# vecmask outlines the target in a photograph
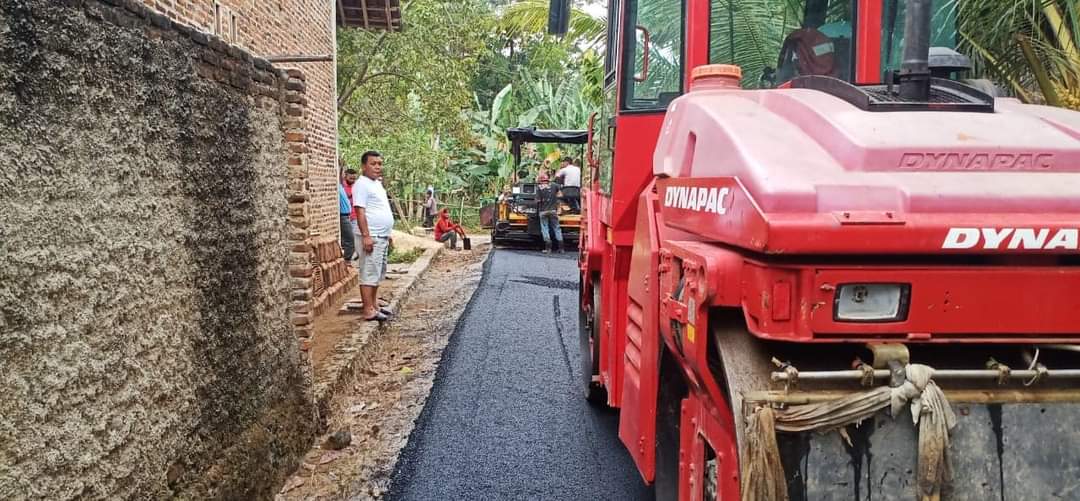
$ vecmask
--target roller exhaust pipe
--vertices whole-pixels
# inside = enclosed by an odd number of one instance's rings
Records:
[[[548,34],[562,37],[567,34],[569,27],[572,6],[570,0],[551,0],[549,5]]]
[[[923,102],[928,101],[930,92],[929,48],[930,42],[931,0],[907,0],[905,10],[904,45],[903,59],[899,77],[899,89],[900,95],[904,100]]]

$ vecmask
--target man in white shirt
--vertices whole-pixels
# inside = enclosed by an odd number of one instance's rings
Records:
[[[569,157],[563,157],[561,164],[561,168],[556,172],[554,177],[557,183],[562,187],[563,195],[571,209],[575,213],[580,212],[581,168],[573,164],[573,160]]]
[[[357,251],[360,256],[358,265],[360,289],[363,302],[363,315],[365,320],[386,321],[392,313],[388,310],[379,307],[377,290],[380,281],[385,278],[388,254],[394,222],[393,214],[386,191],[381,182],[383,159],[380,153],[373,151],[366,151],[362,156],[362,176],[353,184],[353,203],[356,209],[359,234],[361,245]]]

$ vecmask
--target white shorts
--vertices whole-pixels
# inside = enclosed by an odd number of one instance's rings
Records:
[[[358,262],[359,284],[363,286],[377,286],[385,277],[387,269],[387,262],[389,246],[389,241],[388,237],[372,237],[373,243],[373,248],[370,254],[365,252],[362,243],[362,238],[357,251],[360,257]]]

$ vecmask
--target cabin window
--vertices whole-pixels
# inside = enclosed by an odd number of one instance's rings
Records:
[[[900,70],[903,54],[905,15],[905,0],[883,0],[882,19],[881,66],[883,73]],[[955,50],[957,46],[957,0],[932,0],[931,16],[930,47],[943,47]]]
[[[614,83],[616,76],[616,70],[617,56],[619,48],[618,39],[619,41],[618,22],[620,11],[620,0],[611,0],[608,10],[608,21],[606,41],[605,70],[605,86]]]
[[[685,9],[683,0],[627,0],[624,5],[627,10],[623,33],[623,86],[622,107],[626,110],[663,110],[673,100],[680,95],[683,85],[684,19]]]
[[[739,65],[743,71],[742,87],[747,88],[770,88],[802,75],[826,75],[850,81],[853,74],[853,24],[854,6],[852,0],[767,0],[759,2],[748,2],[744,0],[714,0],[711,5],[709,58],[711,63]]]

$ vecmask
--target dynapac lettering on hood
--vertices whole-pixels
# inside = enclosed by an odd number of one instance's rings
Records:
[[[1046,228],[950,228],[942,245],[942,249],[971,249],[975,248],[988,249],[1027,249],[1050,250],[1060,249],[1069,250],[1077,250],[1080,242],[1080,230],[1073,228],[1050,229]]]
[[[1032,154],[992,153],[931,153],[903,153],[898,166],[902,169],[929,170],[1049,170],[1053,168],[1055,159],[1053,154],[1047,153]]]
[[[681,209],[715,213],[721,215],[726,214],[730,188],[682,186],[670,186],[665,190],[664,206]]]

